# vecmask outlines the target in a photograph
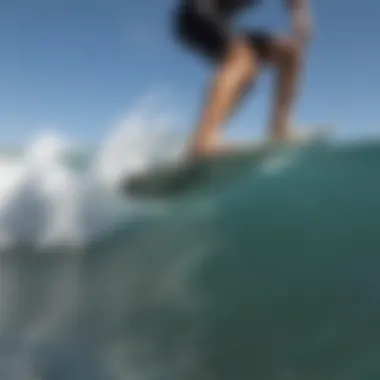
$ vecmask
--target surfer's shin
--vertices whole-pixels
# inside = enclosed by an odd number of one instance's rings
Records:
[[[194,140],[194,150],[206,150],[212,146],[217,140],[219,130],[221,126],[231,114],[242,97],[258,70],[258,66],[256,58],[252,54],[251,50],[242,42],[237,42],[232,44],[230,51],[225,60],[221,65],[212,83],[200,123],[198,124]]]
[[[288,45],[278,55],[276,62],[277,70],[277,75],[275,85],[274,108],[273,106],[272,119],[270,125],[270,131],[274,139],[286,139],[290,134],[289,128],[291,127],[291,116],[296,98],[300,76],[302,60],[301,50],[296,46]]]

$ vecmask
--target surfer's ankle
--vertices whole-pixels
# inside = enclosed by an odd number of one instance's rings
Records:
[[[215,138],[211,139],[206,139],[202,141],[198,141],[192,144],[189,149],[188,156],[195,158],[200,157],[205,157],[217,154],[222,150],[223,150],[222,144],[220,143],[219,139]]]

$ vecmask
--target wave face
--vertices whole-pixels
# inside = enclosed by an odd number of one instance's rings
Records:
[[[114,144],[110,154],[83,156],[73,164],[73,153],[62,153],[62,148],[45,149],[53,145],[50,139],[48,144],[39,143],[24,156],[4,159],[1,168],[0,242],[2,246],[0,269],[0,379],[99,380],[140,379],[144,380],[231,379],[309,380],[372,379],[380,375],[379,347],[380,337],[380,238],[378,217],[380,213],[380,144],[330,145],[308,150],[281,165],[269,161],[259,167],[253,165],[229,183],[196,195],[166,203],[143,205],[121,197],[113,190],[119,173],[132,167],[116,169]]]

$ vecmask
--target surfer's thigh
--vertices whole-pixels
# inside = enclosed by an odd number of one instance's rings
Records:
[[[274,37],[269,33],[265,31],[261,30],[252,30],[243,33],[242,36],[250,47],[251,51],[252,50],[262,63],[267,63],[271,60],[271,56],[273,49],[274,41]]]
[[[300,57],[300,52],[296,43],[290,38],[282,36],[273,35],[269,33],[261,31],[254,31],[246,34],[249,41],[253,49],[255,49],[261,59],[265,63],[272,64],[276,66],[294,62]]]
[[[174,15],[174,32],[175,36],[180,43],[187,48],[199,54],[204,58],[216,62],[223,60],[230,46],[231,38],[228,28],[224,28],[222,24],[215,22],[211,19],[201,14],[195,10],[187,8],[179,8]]]

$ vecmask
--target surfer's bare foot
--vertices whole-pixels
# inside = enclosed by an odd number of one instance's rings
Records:
[[[288,127],[286,130],[286,134],[282,135],[281,138],[271,135],[267,141],[266,145],[276,145],[284,143],[292,143],[299,144],[306,143],[315,138],[322,135],[326,135],[325,130],[320,127],[314,128],[309,128],[301,130],[296,130],[293,128]]]
[[[191,160],[195,160],[200,158],[214,156],[222,153],[223,149],[223,148],[219,143],[213,142],[214,143],[209,142],[207,143],[199,144],[195,144],[191,146],[188,152],[188,158]]]

